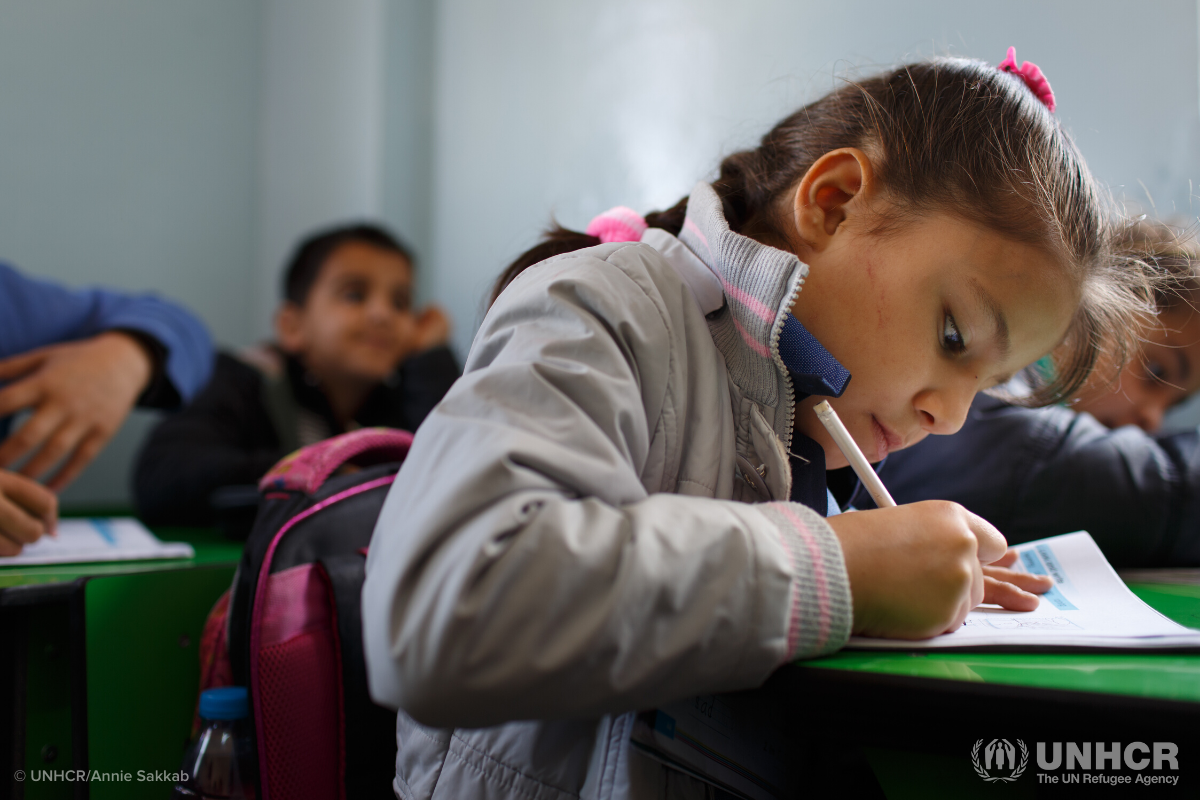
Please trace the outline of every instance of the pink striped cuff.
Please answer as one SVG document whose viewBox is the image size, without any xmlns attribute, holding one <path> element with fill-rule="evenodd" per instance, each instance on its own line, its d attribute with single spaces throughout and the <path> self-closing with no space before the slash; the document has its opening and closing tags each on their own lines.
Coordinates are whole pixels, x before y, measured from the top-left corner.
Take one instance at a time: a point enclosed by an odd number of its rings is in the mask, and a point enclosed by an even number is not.
<svg viewBox="0 0 1200 800">
<path fill-rule="evenodd" d="M 825 519 L 801 503 L 766 503 L 760 507 L 778 528 L 781 544 L 791 566 L 790 610 L 787 629 L 787 661 L 824 655 L 840 649 L 849 637 L 852 620 L 852 601 L 840 543 Z"/>
</svg>

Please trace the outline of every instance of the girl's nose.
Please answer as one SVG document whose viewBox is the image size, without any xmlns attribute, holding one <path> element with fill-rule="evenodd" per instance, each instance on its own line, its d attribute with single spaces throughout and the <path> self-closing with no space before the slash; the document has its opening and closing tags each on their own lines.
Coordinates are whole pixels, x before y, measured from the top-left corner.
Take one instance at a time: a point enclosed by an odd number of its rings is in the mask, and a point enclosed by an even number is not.
<svg viewBox="0 0 1200 800">
<path fill-rule="evenodd" d="M 959 381 L 941 388 L 921 390 L 914 397 L 914 407 L 919 416 L 922 429 L 934 435 L 946 435 L 955 433 L 962 427 L 976 392 L 974 382 Z"/>
</svg>

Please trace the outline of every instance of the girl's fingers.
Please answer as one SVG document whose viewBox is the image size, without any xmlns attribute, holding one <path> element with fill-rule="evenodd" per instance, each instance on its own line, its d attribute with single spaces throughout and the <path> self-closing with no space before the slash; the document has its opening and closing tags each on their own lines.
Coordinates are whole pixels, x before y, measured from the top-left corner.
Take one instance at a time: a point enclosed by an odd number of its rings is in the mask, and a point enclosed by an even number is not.
<svg viewBox="0 0 1200 800">
<path fill-rule="evenodd" d="M 967 612 L 984 601 L 985 589 L 985 581 L 981 566 L 978 562 L 972 562 L 972 569 L 973 574 L 969 597 L 966 607 Z"/>
<path fill-rule="evenodd" d="M 1000 558 L 993 562 L 992 562 L 990 566 L 999 567 L 1006 567 L 1010 566 L 1018 560 L 1018 554 L 1015 549 L 1009 548 Z"/>
<path fill-rule="evenodd" d="M 1054 584 L 1053 579 L 1045 575 L 1036 575 L 998 567 L 994 564 L 983 567 L 983 574 L 1017 586 L 1025 591 L 1040 594 L 1049 590 Z"/>
<path fill-rule="evenodd" d="M 1013 611 L 1032 611 L 1037 609 L 1040 603 L 1038 596 L 1025 591 L 1010 583 L 988 576 L 984 576 L 984 594 L 983 603 L 994 604 Z"/>
<path fill-rule="evenodd" d="M 977 556 L 979 561 L 984 564 L 989 564 L 1003 557 L 1008 549 L 1006 538 L 994 527 L 980 516 L 964 510 L 969 528 L 975 535 L 978 542 Z"/>
</svg>

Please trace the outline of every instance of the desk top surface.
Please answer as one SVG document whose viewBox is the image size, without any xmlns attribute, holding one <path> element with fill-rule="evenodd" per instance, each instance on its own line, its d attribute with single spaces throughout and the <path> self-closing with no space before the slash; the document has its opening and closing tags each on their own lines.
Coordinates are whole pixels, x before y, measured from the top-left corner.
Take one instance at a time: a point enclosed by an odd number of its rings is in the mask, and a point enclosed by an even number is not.
<svg viewBox="0 0 1200 800">
<path fill-rule="evenodd" d="M 805 667 L 899 676 L 1050 689 L 1097 692 L 1200 704 L 1200 654 L 1079 652 L 1075 653 L 984 653 L 965 649 L 951 652 L 843 651 L 826 658 L 803 663 Z M 1130 588 L 1143 600 L 1169 618 L 1189 627 L 1200 628 L 1200 585 L 1130 583 Z"/>
<path fill-rule="evenodd" d="M 236 565 L 240 560 L 243 546 L 241 542 L 231 541 L 215 529 L 172 527 L 157 527 L 152 530 L 162 541 L 181 541 L 191 544 L 196 554 L 192 559 L 165 559 L 75 564 L 60 564 L 8 567 L 0 567 L 0 589 L 17 586 L 67 582 L 81 578 L 190 568 L 214 565 Z"/>
</svg>

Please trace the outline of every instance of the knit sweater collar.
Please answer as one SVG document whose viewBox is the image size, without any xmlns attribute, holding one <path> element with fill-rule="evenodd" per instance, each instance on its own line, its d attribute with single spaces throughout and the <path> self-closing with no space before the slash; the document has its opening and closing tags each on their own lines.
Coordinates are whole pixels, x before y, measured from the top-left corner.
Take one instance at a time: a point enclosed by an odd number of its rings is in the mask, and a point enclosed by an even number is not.
<svg viewBox="0 0 1200 800">
<path fill-rule="evenodd" d="M 721 202 L 712 186 L 701 181 L 690 194 L 685 221 L 678 237 L 720 280 L 726 299 L 726 310 L 710 320 L 714 340 L 723 354 L 732 379 L 750 399 L 783 412 L 775 426 L 786 442 L 790 441 L 790 420 L 796 390 L 803 394 L 840 395 L 850 375 L 789 312 L 810 268 L 795 256 L 732 231 L 725 219 Z M 787 432 L 780 430 L 786 418 Z"/>
</svg>

